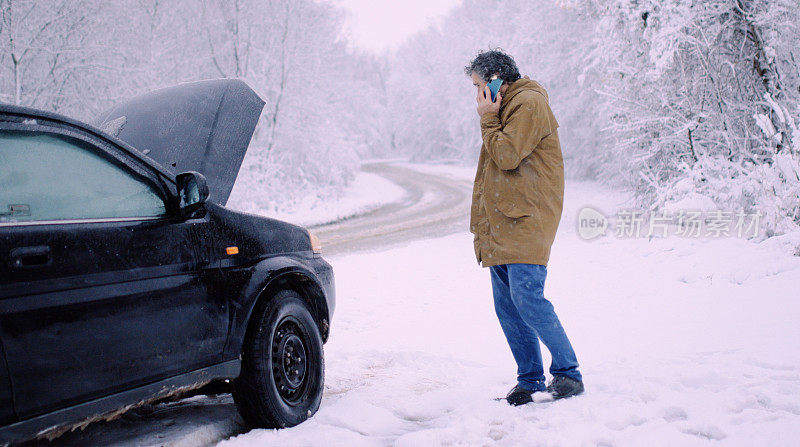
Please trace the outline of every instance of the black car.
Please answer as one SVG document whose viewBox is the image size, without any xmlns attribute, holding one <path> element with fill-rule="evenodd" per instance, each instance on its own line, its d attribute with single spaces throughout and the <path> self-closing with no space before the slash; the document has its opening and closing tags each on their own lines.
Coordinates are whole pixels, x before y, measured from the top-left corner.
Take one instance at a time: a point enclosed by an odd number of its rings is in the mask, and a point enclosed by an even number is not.
<svg viewBox="0 0 800 447">
<path fill-rule="evenodd" d="M 324 380 L 323 351 L 335 302 L 332 268 L 320 256 L 318 242 L 306 229 L 283 222 L 230 210 L 225 207 L 264 104 L 243 81 L 215 80 L 180 85 L 137 97 L 108 111 L 95 127 L 53 113 L 0 104 L 0 445 L 37 437 L 49 438 L 92 421 L 111 418 L 137 405 L 179 395 L 217 381 L 232 381 L 235 401 L 245 421 L 255 427 L 284 427 L 299 424 L 319 408 Z"/>
</svg>

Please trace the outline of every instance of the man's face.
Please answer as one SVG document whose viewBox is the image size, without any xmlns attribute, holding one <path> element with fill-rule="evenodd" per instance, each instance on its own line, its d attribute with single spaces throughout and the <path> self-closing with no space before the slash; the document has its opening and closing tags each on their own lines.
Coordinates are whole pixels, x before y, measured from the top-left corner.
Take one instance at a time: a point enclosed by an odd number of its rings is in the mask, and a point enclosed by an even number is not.
<svg viewBox="0 0 800 447">
<path fill-rule="evenodd" d="M 473 83 L 477 90 L 477 93 L 483 92 L 487 84 L 488 83 L 479 76 L 479 75 L 474 72 L 472 72 L 471 76 Z"/>
</svg>

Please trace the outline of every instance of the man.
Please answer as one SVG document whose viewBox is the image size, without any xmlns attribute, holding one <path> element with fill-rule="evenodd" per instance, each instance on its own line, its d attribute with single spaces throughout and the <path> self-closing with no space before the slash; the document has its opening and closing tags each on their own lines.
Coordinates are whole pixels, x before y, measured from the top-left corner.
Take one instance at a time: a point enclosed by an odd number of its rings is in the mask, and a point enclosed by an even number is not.
<svg viewBox="0 0 800 447">
<path fill-rule="evenodd" d="M 488 51 L 479 54 L 465 69 L 477 88 L 477 109 L 480 119 L 483 145 L 481 149 L 473 191 L 470 228 L 474 236 L 475 251 L 479 263 L 490 270 L 496 313 L 518 367 L 517 385 L 506 396 L 507 403 L 515 406 L 532 402 L 534 392 L 550 392 L 555 400 L 581 394 L 584 388 L 575 353 L 552 305 L 543 295 L 547 263 L 562 211 L 564 186 L 563 162 L 557 130 L 558 124 L 549 106 L 547 93 L 541 85 L 527 77 L 521 78 L 513 58 L 500 51 Z M 552 359 L 550 370 L 553 380 L 546 387 L 539 340 L 549 349 Z M 494 103 L 487 83 L 494 75 L 503 81 Z"/>
</svg>

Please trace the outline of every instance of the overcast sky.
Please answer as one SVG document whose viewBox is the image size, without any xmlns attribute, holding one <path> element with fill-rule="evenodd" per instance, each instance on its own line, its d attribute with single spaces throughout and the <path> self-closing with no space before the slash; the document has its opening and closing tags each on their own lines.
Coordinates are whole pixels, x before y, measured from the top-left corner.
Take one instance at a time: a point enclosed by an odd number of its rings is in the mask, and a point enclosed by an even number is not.
<svg viewBox="0 0 800 447">
<path fill-rule="evenodd" d="M 352 39 L 354 44 L 373 51 L 378 52 L 388 49 L 425 27 L 427 23 L 443 15 L 451 9 L 461 3 L 461 0 L 328 0 L 344 7 L 349 13 L 347 32 Z"/>
</svg>

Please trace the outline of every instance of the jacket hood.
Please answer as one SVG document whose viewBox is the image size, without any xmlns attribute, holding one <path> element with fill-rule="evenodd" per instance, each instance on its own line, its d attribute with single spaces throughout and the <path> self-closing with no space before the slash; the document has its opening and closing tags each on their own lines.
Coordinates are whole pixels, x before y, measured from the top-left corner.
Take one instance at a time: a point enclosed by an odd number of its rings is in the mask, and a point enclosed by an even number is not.
<svg viewBox="0 0 800 447">
<path fill-rule="evenodd" d="M 514 96 L 523 91 L 533 91 L 542 94 L 549 103 L 549 98 L 547 93 L 543 86 L 536 81 L 531 79 L 527 76 L 524 76 L 513 83 L 509 85 L 509 87 L 502 99 L 502 106 L 506 105 Z"/>
<path fill-rule="evenodd" d="M 187 171 L 198 171 L 206 177 L 210 192 L 210 201 L 225 206 L 265 103 L 244 81 L 232 79 L 217 79 L 183 84 L 150 92 L 133 98 L 117 105 L 101 115 L 98 122 L 101 129 L 127 143 L 163 166 L 166 170 L 175 175 Z"/>
</svg>

